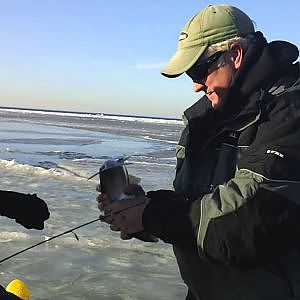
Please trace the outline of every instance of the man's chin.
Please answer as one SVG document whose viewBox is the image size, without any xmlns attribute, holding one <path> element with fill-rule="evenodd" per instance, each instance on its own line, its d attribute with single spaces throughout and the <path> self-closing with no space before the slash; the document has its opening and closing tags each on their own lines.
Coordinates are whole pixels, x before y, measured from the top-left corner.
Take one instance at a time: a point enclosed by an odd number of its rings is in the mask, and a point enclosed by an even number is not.
<svg viewBox="0 0 300 300">
<path fill-rule="evenodd" d="M 222 102 L 220 100 L 214 101 L 211 100 L 211 104 L 213 109 L 215 110 L 219 110 L 222 106 Z"/>
<path fill-rule="evenodd" d="M 217 95 L 215 92 L 213 92 L 208 95 L 207 96 L 211 103 L 212 107 L 212 108 L 216 110 L 220 108 L 221 106 L 222 101 L 221 100 Z"/>
</svg>

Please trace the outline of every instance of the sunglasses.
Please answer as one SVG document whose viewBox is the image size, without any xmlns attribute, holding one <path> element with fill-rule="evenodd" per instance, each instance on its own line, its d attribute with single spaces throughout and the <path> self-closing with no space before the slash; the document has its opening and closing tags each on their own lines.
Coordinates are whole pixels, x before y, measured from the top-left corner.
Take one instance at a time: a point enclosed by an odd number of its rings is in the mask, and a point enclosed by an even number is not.
<svg viewBox="0 0 300 300">
<path fill-rule="evenodd" d="M 193 81 L 194 82 L 199 82 L 208 76 L 208 71 L 212 64 L 215 62 L 220 58 L 222 54 L 226 52 L 227 51 L 218 51 L 204 61 L 197 61 L 190 69 L 186 71 L 186 73 Z"/>
</svg>

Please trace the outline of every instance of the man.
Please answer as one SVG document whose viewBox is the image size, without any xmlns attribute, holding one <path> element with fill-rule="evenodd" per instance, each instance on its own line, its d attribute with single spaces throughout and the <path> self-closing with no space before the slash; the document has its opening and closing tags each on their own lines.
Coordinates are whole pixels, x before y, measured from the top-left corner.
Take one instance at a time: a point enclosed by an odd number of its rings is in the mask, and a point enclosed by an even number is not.
<svg viewBox="0 0 300 300">
<path fill-rule="evenodd" d="M 300 299 L 300 154 L 300 85 L 297 47 L 287 42 L 277 41 L 267 43 L 261 32 L 255 32 L 251 19 L 239 9 L 228 5 L 212 5 L 202 10 L 189 21 L 181 32 L 177 51 L 161 73 L 167 77 L 176 77 L 185 73 L 192 79 L 195 92 L 205 92 L 204 96 L 184 113 L 187 124 L 177 147 L 177 168 L 173 191 L 162 190 L 149 192 L 145 196 L 140 190 L 130 187 L 127 193 L 136 194 L 134 198 L 112 203 L 106 194 L 98 197 L 99 209 L 105 212 L 103 220 L 111 225 L 112 230 L 120 230 L 122 238 L 127 239 L 133 233 L 143 229 L 172 244 L 183 279 L 188 287 L 187 299 L 249 300 Z"/>
</svg>

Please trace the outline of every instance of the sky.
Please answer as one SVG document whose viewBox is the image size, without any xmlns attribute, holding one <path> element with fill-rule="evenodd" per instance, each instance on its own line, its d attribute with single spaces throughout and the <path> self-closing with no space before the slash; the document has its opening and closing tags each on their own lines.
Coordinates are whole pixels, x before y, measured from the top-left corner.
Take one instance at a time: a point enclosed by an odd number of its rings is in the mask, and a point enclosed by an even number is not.
<svg viewBox="0 0 300 300">
<path fill-rule="evenodd" d="M 263 32 L 268 41 L 281 39 L 300 45 L 300 0 L 285 0 L 259 1 L 255 0 L 237 1 L 163 0 L 0 0 L 0 106 L 76 111 L 179 118 L 185 109 L 199 99 L 201 95 L 193 93 L 191 80 L 184 75 L 174 79 L 168 79 L 160 75 L 160 70 L 176 51 L 179 34 L 186 22 L 195 14 L 209 4 L 230 4 L 238 7 L 248 14 L 256 24 L 256 29 Z"/>
</svg>

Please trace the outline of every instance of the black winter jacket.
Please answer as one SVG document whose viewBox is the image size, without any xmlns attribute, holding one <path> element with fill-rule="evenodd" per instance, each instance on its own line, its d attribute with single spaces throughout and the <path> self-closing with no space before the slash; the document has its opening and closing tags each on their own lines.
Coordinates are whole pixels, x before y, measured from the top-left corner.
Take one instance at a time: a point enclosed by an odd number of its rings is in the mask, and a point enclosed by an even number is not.
<svg viewBox="0 0 300 300">
<path fill-rule="evenodd" d="M 224 106 L 221 111 L 213 111 L 206 96 L 184 113 L 189 124 L 183 134 L 177 150 L 178 163 L 176 177 L 174 182 L 175 192 L 163 192 L 169 196 L 165 198 L 161 191 L 147 193 L 151 200 L 144 213 L 143 220 L 146 229 L 173 245 L 183 279 L 196 299 L 291 299 L 288 297 L 300 297 L 300 259 L 298 250 L 300 229 L 300 96 L 299 64 L 292 64 L 298 58 L 298 49 L 290 43 L 277 41 L 267 44 L 262 36 L 257 33 L 234 79 Z M 222 293 L 218 290 L 223 287 Z"/>
</svg>

